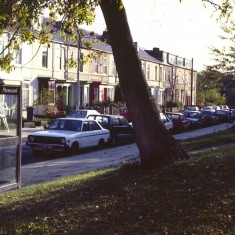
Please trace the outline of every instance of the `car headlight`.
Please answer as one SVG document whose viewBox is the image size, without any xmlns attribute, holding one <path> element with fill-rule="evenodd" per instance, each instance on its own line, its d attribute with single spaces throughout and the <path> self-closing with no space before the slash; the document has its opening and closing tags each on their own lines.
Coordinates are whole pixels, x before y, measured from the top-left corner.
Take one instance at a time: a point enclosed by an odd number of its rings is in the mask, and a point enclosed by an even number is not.
<svg viewBox="0 0 235 235">
<path fill-rule="evenodd" d="M 28 139 L 30 142 L 34 142 L 35 139 L 34 136 L 30 135 L 28 138 Z"/>
<path fill-rule="evenodd" d="M 61 144 L 65 144 L 66 142 L 66 140 L 63 136 L 61 139 L 60 137 L 60 142 Z"/>
</svg>

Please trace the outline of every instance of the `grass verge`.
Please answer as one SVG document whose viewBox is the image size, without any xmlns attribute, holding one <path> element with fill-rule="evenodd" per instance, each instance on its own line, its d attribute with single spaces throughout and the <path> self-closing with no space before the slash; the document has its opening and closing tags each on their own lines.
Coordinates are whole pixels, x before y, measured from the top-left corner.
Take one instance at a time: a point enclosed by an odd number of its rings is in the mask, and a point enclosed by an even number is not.
<svg viewBox="0 0 235 235">
<path fill-rule="evenodd" d="M 66 177 L 59 180 L 32 186 L 17 190 L 0 194 L 0 234 L 100 234 L 211 234 L 235 234 L 235 163 L 235 148 L 230 147 L 225 150 L 217 150 L 194 154 L 192 159 L 156 170 L 144 170 L 135 166 L 127 165 L 121 168 L 106 169 L 94 172 Z"/>
<path fill-rule="evenodd" d="M 183 148 L 188 151 L 192 150 L 201 149 L 207 148 L 210 147 L 225 145 L 231 143 L 235 143 L 235 126 L 231 127 L 233 128 L 226 129 L 228 130 L 218 132 L 195 138 L 186 140 L 183 140 L 181 143 Z"/>
</svg>

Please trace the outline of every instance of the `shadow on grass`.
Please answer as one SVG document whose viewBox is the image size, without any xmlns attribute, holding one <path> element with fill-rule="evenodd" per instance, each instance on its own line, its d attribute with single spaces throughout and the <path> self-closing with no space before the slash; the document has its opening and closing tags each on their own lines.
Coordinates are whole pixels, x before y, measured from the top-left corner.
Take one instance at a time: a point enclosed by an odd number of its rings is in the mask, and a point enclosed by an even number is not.
<svg viewBox="0 0 235 235">
<path fill-rule="evenodd" d="M 115 168 L 64 178 L 60 180 L 26 188 L 16 191 L 0 194 L 0 234 L 154 234 L 230 234 L 234 234 L 235 198 L 234 184 L 235 180 L 235 161 L 234 148 L 225 152 L 215 152 L 203 153 L 193 156 L 198 158 L 178 163 L 158 170 L 154 169 L 146 171 L 136 166 L 127 165 L 121 168 Z"/>
</svg>

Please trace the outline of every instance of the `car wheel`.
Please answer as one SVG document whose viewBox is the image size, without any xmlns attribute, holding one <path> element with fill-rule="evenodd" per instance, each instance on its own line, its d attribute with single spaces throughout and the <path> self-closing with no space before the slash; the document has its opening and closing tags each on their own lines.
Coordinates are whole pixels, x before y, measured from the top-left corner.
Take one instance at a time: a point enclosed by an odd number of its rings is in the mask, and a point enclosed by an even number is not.
<svg viewBox="0 0 235 235">
<path fill-rule="evenodd" d="M 97 149 L 103 149 L 105 147 L 105 143 L 104 139 L 100 139 L 97 146 Z"/>
<path fill-rule="evenodd" d="M 79 152 L 79 144 L 76 142 L 74 142 L 71 147 L 70 150 L 70 152 L 72 155 L 80 153 Z"/>
<path fill-rule="evenodd" d="M 34 155 L 36 156 L 40 156 L 42 153 L 42 151 L 40 150 L 32 150 Z"/>
</svg>

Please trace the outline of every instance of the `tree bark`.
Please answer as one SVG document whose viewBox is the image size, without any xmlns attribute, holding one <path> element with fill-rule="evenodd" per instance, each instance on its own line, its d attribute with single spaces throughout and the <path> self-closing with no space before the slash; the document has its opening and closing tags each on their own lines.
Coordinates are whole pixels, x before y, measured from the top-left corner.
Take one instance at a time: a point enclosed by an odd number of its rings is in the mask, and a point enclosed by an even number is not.
<svg viewBox="0 0 235 235">
<path fill-rule="evenodd" d="M 116 66 L 118 72 L 120 85 L 129 111 L 130 112 L 136 136 L 136 142 L 140 152 L 141 164 L 145 166 L 159 166 L 163 164 L 169 164 L 175 162 L 173 161 L 188 159 L 189 155 L 182 149 L 179 143 L 165 128 L 160 118 L 159 113 L 153 100 L 151 97 L 148 86 L 143 73 L 141 63 L 131 35 L 125 10 L 125 8 L 120 8 L 121 0 L 115 1 L 105 0 L 101 0 L 100 4 L 106 23 Z"/>
</svg>

